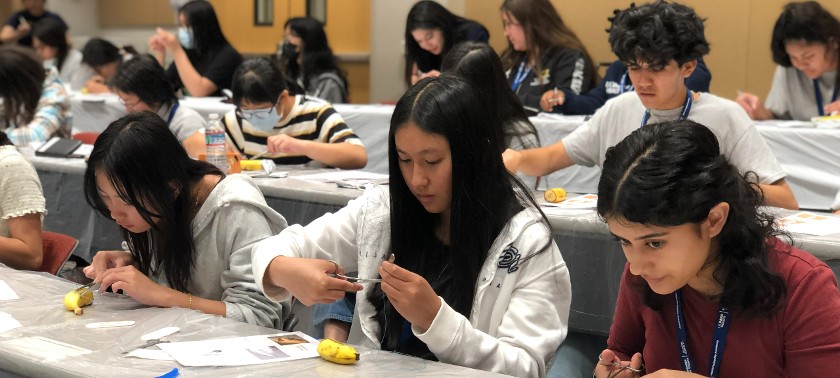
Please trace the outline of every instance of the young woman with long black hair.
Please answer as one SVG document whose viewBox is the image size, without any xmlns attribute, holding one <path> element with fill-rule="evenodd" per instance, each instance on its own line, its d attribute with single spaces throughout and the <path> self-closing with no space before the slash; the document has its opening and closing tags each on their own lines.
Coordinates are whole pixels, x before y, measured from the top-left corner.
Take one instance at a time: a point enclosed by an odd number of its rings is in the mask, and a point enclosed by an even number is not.
<svg viewBox="0 0 840 378">
<path fill-rule="evenodd" d="M 54 18 L 44 18 L 35 25 L 32 34 L 33 46 L 38 54 L 44 61 L 46 67 L 52 66 L 58 70 L 61 82 L 74 90 L 81 90 L 89 79 L 95 74 L 91 68 L 82 63 L 83 56 L 81 52 L 72 48 L 68 40 L 67 26 Z"/>
<path fill-rule="evenodd" d="M 358 291 L 357 309 L 366 346 L 517 376 L 543 376 L 555 350 L 566 335 L 571 294 L 568 272 L 545 219 L 526 188 L 505 169 L 500 157 L 503 135 L 499 121 L 493 118 L 475 90 L 461 78 L 445 74 L 419 81 L 399 100 L 392 118 L 389 139 L 389 189 L 372 188 L 337 212 L 323 216 L 305 227 L 294 226 L 254 247 L 253 256 L 255 279 L 269 298 L 286 299 L 290 293 L 305 304 L 328 303 L 344 297 L 346 291 Z M 365 278 L 381 277 L 382 283 L 359 285 L 328 276 L 332 273 L 343 273 L 343 266 Z"/>
<path fill-rule="evenodd" d="M 191 159 L 162 119 L 152 112 L 140 112 L 127 115 L 112 123 L 97 139 L 87 165 L 84 188 L 87 202 L 100 213 L 117 221 L 130 251 L 100 251 L 94 257 L 91 265 L 84 270 L 85 274 L 101 284 L 101 291 L 111 287 L 146 305 L 162 307 L 184 307 L 268 327 L 281 328 L 288 311 L 288 306 L 271 301 L 262 295 L 254 283 L 250 262 L 252 245 L 286 227 L 286 220 L 268 206 L 259 189 L 249 177 L 241 175 L 225 175 L 209 163 Z"/>
<path fill-rule="evenodd" d="M 331 103 L 346 103 L 348 98 L 348 85 L 347 80 L 330 48 L 324 28 L 320 21 L 309 17 L 297 17 L 287 20 L 284 29 L 284 40 L 281 60 L 286 78 L 294 81 L 304 90 L 306 95 L 319 98 Z"/>
<path fill-rule="evenodd" d="M 471 41 L 488 43 L 489 34 L 486 28 L 477 22 L 457 16 L 435 1 L 425 0 L 414 4 L 409 12 L 406 22 L 405 37 L 405 81 L 409 86 L 426 77 L 438 76 L 441 71 L 441 63 L 444 56 L 452 47 L 461 42 Z"/>
</svg>

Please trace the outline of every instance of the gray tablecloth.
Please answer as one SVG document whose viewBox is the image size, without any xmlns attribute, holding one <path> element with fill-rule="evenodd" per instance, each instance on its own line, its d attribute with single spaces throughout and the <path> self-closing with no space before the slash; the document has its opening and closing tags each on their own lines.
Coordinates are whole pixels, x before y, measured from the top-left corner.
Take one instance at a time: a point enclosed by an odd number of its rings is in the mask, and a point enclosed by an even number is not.
<svg viewBox="0 0 840 378">
<path fill-rule="evenodd" d="M 5 372 L 38 377 L 80 376 L 103 377 L 150 377 L 162 375 L 177 367 L 181 377 L 192 376 L 232 377 L 261 376 L 329 377 L 340 376 L 380 377 L 453 376 L 476 377 L 501 376 L 496 374 L 381 351 L 360 349 L 361 360 L 352 366 L 338 365 L 316 358 L 271 364 L 234 367 L 184 367 L 173 361 L 157 361 L 123 357 L 122 352 L 142 343 L 139 336 L 164 327 L 177 326 L 181 331 L 169 337 L 169 341 L 185 341 L 235 337 L 277 333 L 273 330 L 181 308 L 150 308 L 139 304 L 129 297 L 111 293 L 97 294 L 94 304 L 85 308 L 83 316 L 77 316 L 63 307 L 63 296 L 77 285 L 46 274 L 14 270 L 0 265 L 0 278 L 16 292 L 20 299 L 0 302 L 0 311 L 10 314 L 23 325 L 0 335 L 0 377 Z M 58 358 L 54 355 L 44 356 L 42 352 L 19 344 L 28 338 L 42 338 L 51 343 L 64 343 L 91 351 L 74 357 Z M 133 320 L 137 323 L 131 327 L 93 330 L 84 327 L 88 322 Z"/>
<path fill-rule="evenodd" d="M 570 327 L 579 331 L 605 334 L 609 331 L 622 270 L 626 260 L 619 246 L 593 211 L 570 210 L 565 212 L 550 210 L 549 217 L 554 237 L 570 270 L 573 292 L 570 320 Z M 45 219 L 45 229 L 60 232 L 79 238 L 78 255 L 88 260 L 97 250 L 117 248 L 122 239 L 113 221 L 95 214 L 85 202 L 82 193 L 82 174 L 85 164 L 79 160 L 30 157 L 41 178 L 47 200 L 48 215 Z M 263 192 L 269 205 L 286 217 L 290 224 L 296 223 L 305 224 L 327 212 L 334 212 L 362 193 L 353 189 L 340 189 L 331 184 L 309 182 L 295 179 L 294 175 L 313 171 L 294 171 L 288 179 L 255 179 Z M 840 229 L 838 234 L 822 237 L 803 235 L 794 235 L 796 245 L 827 262 L 836 274 L 840 274 Z M 308 319 L 302 319 L 306 331 L 310 323 Z M 777 210 L 783 215 L 793 212 Z"/>
</svg>

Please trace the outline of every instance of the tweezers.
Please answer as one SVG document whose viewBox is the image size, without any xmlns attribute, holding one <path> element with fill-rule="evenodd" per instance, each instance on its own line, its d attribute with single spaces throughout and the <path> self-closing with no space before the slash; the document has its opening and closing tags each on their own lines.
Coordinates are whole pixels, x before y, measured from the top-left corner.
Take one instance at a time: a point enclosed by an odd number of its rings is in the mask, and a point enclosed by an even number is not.
<svg viewBox="0 0 840 378">
<path fill-rule="evenodd" d="M 341 274 L 333 273 L 328 275 L 334 278 L 336 278 L 347 280 L 348 282 L 359 283 L 379 283 L 383 280 L 380 278 L 363 278 L 346 276 Z"/>
</svg>

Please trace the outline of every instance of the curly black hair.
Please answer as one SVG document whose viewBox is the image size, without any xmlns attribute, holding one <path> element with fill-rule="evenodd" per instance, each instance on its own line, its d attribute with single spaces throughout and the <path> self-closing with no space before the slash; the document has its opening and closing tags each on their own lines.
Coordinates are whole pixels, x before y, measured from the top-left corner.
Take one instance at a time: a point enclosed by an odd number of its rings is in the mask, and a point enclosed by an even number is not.
<svg viewBox="0 0 840 378">
<path fill-rule="evenodd" d="M 686 224 L 699 224 L 707 218 L 711 209 L 723 201 L 729 204 L 728 218 L 717 238 L 719 252 L 715 260 L 714 278 L 725 286 L 720 301 L 725 307 L 748 316 L 771 316 L 781 305 L 786 293 L 786 286 L 779 274 L 770 267 L 768 254 L 779 239 L 790 239 L 789 235 L 775 228 L 775 218 L 759 209 L 764 197 L 761 191 L 752 181 L 752 173 L 742 174 L 721 154 L 717 137 L 706 127 L 689 120 L 676 120 L 646 126 L 636 130 L 621 142 L 607 150 L 598 189 L 597 212 L 605 220 L 613 219 L 638 224 L 668 227 Z M 634 277 L 634 284 L 643 291 L 644 303 L 655 310 L 661 309 L 663 296 L 653 292 L 644 280 Z"/>
<path fill-rule="evenodd" d="M 663 67 L 673 59 L 680 65 L 700 58 L 709 53 L 709 44 L 704 35 L 704 21 L 690 7 L 661 0 L 639 6 L 632 4 L 627 10 L 614 10 L 614 16 L 609 18 L 612 27 L 608 30 L 611 49 L 622 62 L 634 64 L 644 62 L 653 67 Z"/>
</svg>

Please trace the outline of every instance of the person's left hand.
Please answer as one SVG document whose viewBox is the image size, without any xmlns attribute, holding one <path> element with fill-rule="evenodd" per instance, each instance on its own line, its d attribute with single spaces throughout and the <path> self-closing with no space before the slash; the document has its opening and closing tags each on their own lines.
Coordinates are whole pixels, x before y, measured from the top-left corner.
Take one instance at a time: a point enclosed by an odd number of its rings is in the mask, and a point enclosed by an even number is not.
<svg viewBox="0 0 840 378">
<path fill-rule="evenodd" d="M 840 114 L 840 100 L 831 103 L 825 106 L 824 111 L 825 109 L 824 113 L 827 115 L 832 115 L 833 113 Z"/>
<path fill-rule="evenodd" d="M 422 332 L 426 332 L 435 318 L 441 306 L 441 300 L 426 280 L 421 276 L 400 267 L 388 261 L 384 261 L 379 268 L 379 273 L 382 280 L 381 288 L 397 311 L 410 323 L 419 328 Z"/>
<path fill-rule="evenodd" d="M 103 292 L 110 286 L 114 292 L 121 290 L 125 294 L 146 305 L 166 307 L 163 303 L 172 289 L 166 288 L 154 282 L 132 265 L 109 269 L 101 274 L 100 287 L 99 292 Z"/>
<path fill-rule="evenodd" d="M 267 142 L 267 149 L 269 153 L 282 153 L 290 155 L 305 155 L 306 147 L 312 141 L 301 140 L 285 134 L 278 134 L 280 135 L 269 136 Z"/>
<path fill-rule="evenodd" d="M 181 46 L 176 36 L 168 32 L 162 28 L 157 27 L 155 36 L 157 41 L 164 46 L 168 51 L 174 51 L 181 48 Z"/>
<path fill-rule="evenodd" d="M 550 90 L 545 92 L 541 97 L 540 104 L 541 109 L 547 112 L 551 112 L 554 107 L 562 105 L 565 101 L 565 92 L 558 90 Z"/>
</svg>

